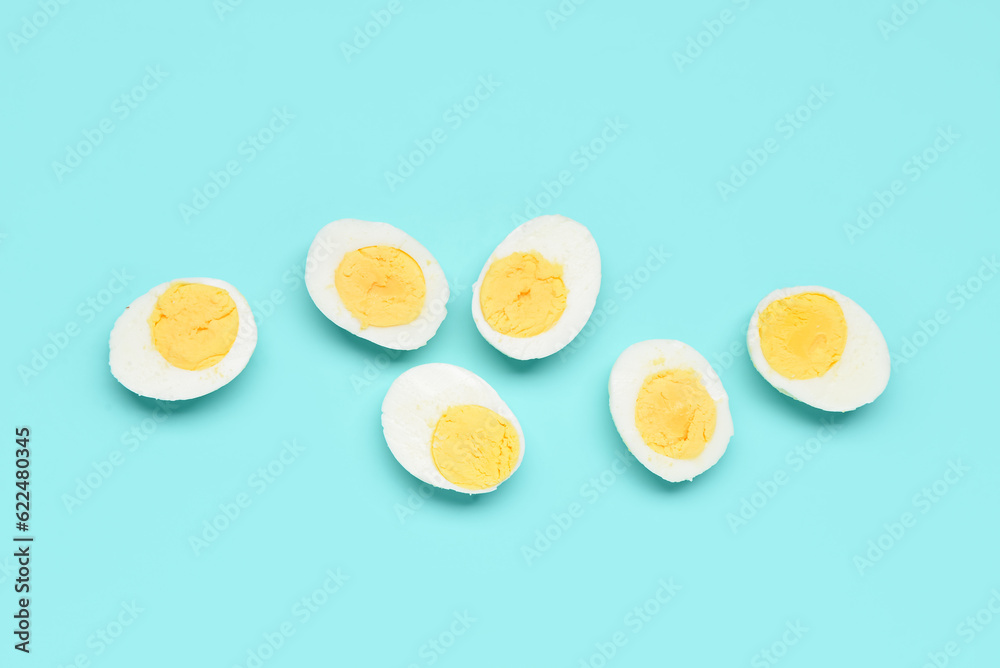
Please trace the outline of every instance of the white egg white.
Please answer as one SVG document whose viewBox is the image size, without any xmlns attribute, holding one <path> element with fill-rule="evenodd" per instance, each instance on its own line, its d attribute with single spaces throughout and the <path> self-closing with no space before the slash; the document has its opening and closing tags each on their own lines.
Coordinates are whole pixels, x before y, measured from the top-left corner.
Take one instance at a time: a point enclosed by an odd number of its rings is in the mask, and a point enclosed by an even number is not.
<svg viewBox="0 0 1000 668">
<path fill-rule="evenodd" d="M 423 346 L 434 336 L 446 316 L 450 290 L 442 268 L 430 252 L 407 233 L 387 223 L 348 219 L 330 222 L 318 232 L 308 252 L 305 273 L 305 281 L 309 294 L 320 311 L 337 325 L 353 334 L 387 348 L 401 350 L 412 350 Z M 422 270 L 426 287 L 423 309 L 417 319 L 408 324 L 386 327 L 370 326 L 362 330 L 361 323 L 344 304 L 335 286 L 335 272 L 346 254 L 361 248 L 382 245 L 400 249 L 414 259 Z"/>
<path fill-rule="evenodd" d="M 487 260 L 473 289 L 472 304 L 473 317 L 480 332 L 489 343 L 509 357 L 521 360 L 541 358 L 554 354 L 570 343 L 584 327 L 592 314 L 601 285 L 601 260 L 597 244 L 590 232 L 584 225 L 561 215 L 545 215 L 528 221 L 516 228 L 500 243 Z M 480 302 L 480 291 L 482 283 L 493 262 L 515 253 L 536 251 L 549 261 L 563 266 L 563 281 L 567 289 L 566 308 L 558 321 L 548 330 L 532 337 L 515 337 L 496 332 L 485 319 Z"/>
<path fill-rule="evenodd" d="M 489 384 L 471 371 L 450 364 L 432 363 L 413 367 L 399 376 L 391 385 L 382 404 L 382 425 L 386 441 L 394 456 L 407 471 L 422 481 L 440 488 L 472 494 L 494 491 L 496 487 L 474 490 L 455 485 L 442 476 L 434 464 L 431 452 L 433 433 L 441 416 L 449 407 L 468 404 L 483 406 L 506 418 L 516 429 L 520 444 L 519 458 L 510 475 L 517 470 L 523 458 L 525 447 L 523 431 L 512 411 Z"/>
<path fill-rule="evenodd" d="M 722 457 L 734 432 L 727 394 L 718 376 L 706 359 L 690 346 L 678 340 L 645 340 L 630 346 L 619 356 L 612 369 L 609 384 L 610 406 L 614 423 L 628 449 L 649 470 L 667 481 L 676 482 L 691 480 L 711 467 Z M 650 374 L 674 368 L 690 368 L 698 373 L 703 384 L 716 406 L 716 425 L 714 433 L 701 454 L 692 459 L 677 459 L 666 456 L 649 447 L 642 437 L 636 424 L 636 405 L 642 385 Z"/>
<path fill-rule="evenodd" d="M 748 350 L 754 366 L 769 383 L 781 392 L 811 406 L 827 411 L 842 412 L 854 410 L 875 400 L 886 388 L 890 374 L 891 362 L 887 344 L 879 328 L 869 314 L 855 302 L 834 290 L 817 286 L 803 286 L 776 290 L 763 299 L 756 308 L 750 322 L 747 337 Z M 843 310 L 847 328 L 847 340 L 842 356 L 823 376 L 807 379 L 789 379 L 774 370 L 768 363 L 762 352 L 759 331 L 759 315 L 774 301 L 802 293 L 820 293 L 834 299 Z"/>
<path fill-rule="evenodd" d="M 112 375 L 127 388 L 138 395 L 163 400 L 180 400 L 196 398 L 214 391 L 227 384 L 245 368 L 255 348 L 257 340 L 257 329 L 251 309 L 245 298 L 228 282 L 210 278 L 181 278 L 158 285 L 132 302 L 117 320 L 110 334 L 110 364 Z M 172 285 L 179 282 L 204 284 L 226 290 L 236 305 L 239 322 L 237 336 L 230 350 L 220 362 L 203 370 L 188 370 L 173 366 L 159 352 L 154 345 L 148 320 L 160 296 Z"/>
</svg>

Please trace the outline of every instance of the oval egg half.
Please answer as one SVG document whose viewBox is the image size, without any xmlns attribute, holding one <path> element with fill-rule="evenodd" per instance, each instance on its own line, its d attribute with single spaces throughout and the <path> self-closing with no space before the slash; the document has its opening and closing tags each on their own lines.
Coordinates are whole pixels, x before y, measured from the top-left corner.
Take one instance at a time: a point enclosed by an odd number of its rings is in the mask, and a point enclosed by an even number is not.
<svg viewBox="0 0 1000 668">
<path fill-rule="evenodd" d="M 442 269 L 430 252 L 406 232 L 386 223 L 346 219 L 330 223 L 319 231 L 308 251 L 305 273 L 307 290 L 317 307 L 334 323 L 355 335 L 390 349 L 409 350 L 423 346 L 433 337 L 446 316 L 450 290 Z"/>
<path fill-rule="evenodd" d="M 747 343 L 751 361 L 764 378 L 779 391 L 809 405 L 828 411 L 847 412 L 873 401 L 885 390 L 889 379 L 891 362 L 887 344 L 880 330 L 868 313 L 852 300 L 833 290 L 817 286 L 804 286 L 776 290 L 763 299 L 755 309 L 748 328 Z"/>
<path fill-rule="evenodd" d="M 621 354 L 613 366 L 609 383 L 610 408 L 616 428 L 630 451 L 648 469 L 669 482 L 689 481 L 715 464 L 724 453 L 733 434 L 733 425 L 726 393 L 719 378 L 706 359 L 690 346 L 676 340 L 649 340 L 632 345 Z"/>
<path fill-rule="evenodd" d="M 256 346 L 257 330 L 252 312 L 245 298 L 229 283 L 212 278 L 184 278 L 158 285 L 131 303 L 117 320 L 110 334 L 110 365 L 112 373 L 124 386 L 139 395 L 164 400 L 183 400 L 205 395 L 227 384 L 245 368 Z"/>
<path fill-rule="evenodd" d="M 524 452 L 524 435 L 514 414 L 487 382 L 469 370 L 449 364 L 433 363 L 413 367 L 399 376 L 391 385 L 382 404 L 382 425 L 386 441 L 393 455 L 408 472 L 424 482 L 441 488 L 473 494 L 489 492 L 511 476 L 521 463 Z"/>
<path fill-rule="evenodd" d="M 586 226 L 564 216 L 548 215 L 530 220 L 516 228 L 500 243 L 487 260 L 473 289 L 472 310 L 477 328 L 488 342 L 507 356 L 522 360 L 546 357 L 562 349 L 576 337 L 586 324 L 594 308 L 601 284 L 601 260 L 596 242 Z"/>
</svg>

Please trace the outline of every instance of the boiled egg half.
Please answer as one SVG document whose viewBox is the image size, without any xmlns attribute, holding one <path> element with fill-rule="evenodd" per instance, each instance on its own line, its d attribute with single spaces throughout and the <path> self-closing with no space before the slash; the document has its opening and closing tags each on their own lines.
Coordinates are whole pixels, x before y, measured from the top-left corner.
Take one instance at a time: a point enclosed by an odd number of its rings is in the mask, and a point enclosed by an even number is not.
<svg viewBox="0 0 1000 668">
<path fill-rule="evenodd" d="M 473 494 L 490 492 L 511 476 L 521 463 L 524 452 L 524 434 L 514 414 L 490 385 L 471 371 L 449 364 L 433 363 L 414 367 L 400 375 L 391 385 L 382 404 L 382 425 L 386 441 L 393 455 L 408 472 L 424 482 L 441 488 Z"/>
<path fill-rule="evenodd" d="M 847 412 L 873 401 L 886 389 L 890 373 L 890 357 L 887 344 L 880 330 L 868 313 L 852 300 L 831 289 L 815 286 L 781 288 L 771 293 L 758 304 L 751 319 L 747 336 L 748 350 L 754 366 L 769 383 L 781 392 L 812 406 L 828 411 Z"/>
<path fill-rule="evenodd" d="M 228 383 L 245 368 L 256 346 L 257 330 L 252 312 L 245 298 L 229 283 L 212 278 L 183 278 L 158 285 L 131 303 L 117 320 L 110 335 L 110 365 L 112 373 L 125 387 L 139 395 L 164 400 L 192 399 L 209 393 Z"/>
<path fill-rule="evenodd" d="M 509 357 L 522 360 L 546 357 L 562 349 L 573 340 L 586 324 L 594 308 L 601 284 L 601 264 L 599 250 L 593 237 L 585 226 L 564 216 L 548 215 L 530 220 L 516 228 L 500 243 L 487 260 L 473 289 L 472 310 L 477 328 L 488 342 Z"/>
<path fill-rule="evenodd" d="M 341 328 L 384 347 L 401 350 L 415 349 L 425 345 L 436 332 L 445 318 L 450 292 L 443 270 L 428 250 L 407 233 L 387 223 L 345 219 L 330 223 L 319 231 L 308 252 L 305 273 L 305 281 L 309 294 L 320 311 Z"/>
<path fill-rule="evenodd" d="M 715 464 L 723 455 L 734 432 L 727 394 L 719 378 L 707 360 L 689 345 L 676 340 L 648 340 L 630 346 L 619 356 L 612 369 L 609 384 L 610 405 L 613 421 L 628 449 L 649 470 L 668 481 L 675 482 L 690 480 Z"/>
</svg>

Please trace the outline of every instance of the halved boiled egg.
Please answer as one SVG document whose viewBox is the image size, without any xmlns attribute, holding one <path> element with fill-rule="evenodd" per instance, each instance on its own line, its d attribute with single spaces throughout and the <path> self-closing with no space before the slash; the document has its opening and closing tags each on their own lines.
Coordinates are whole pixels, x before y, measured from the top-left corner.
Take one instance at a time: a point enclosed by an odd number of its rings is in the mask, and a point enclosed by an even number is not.
<svg viewBox="0 0 1000 668">
<path fill-rule="evenodd" d="M 601 284 L 601 266 L 599 250 L 593 237 L 585 226 L 564 216 L 546 215 L 526 222 L 513 230 L 491 254 L 474 286 L 472 309 L 477 328 L 488 342 L 509 357 L 524 360 L 545 357 L 559 351 L 573 340 L 586 324 L 594 308 Z"/>
<path fill-rule="evenodd" d="M 449 364 L 433 363 L 414 367 L 400 375 L 391 385 L 382 404 L 382 425 L 387 444 L 395 457 L 406 470 L 423 482 L 442 488 L 474 494 L 492 491 L 519 467 L 524 454 L 524 435 L 514 414 L 489 384 L 471 371 Z"/>
<path fill-rule="evenodd" d="M 450 292 L 447 281 L 439 264 L 427 249 L 405 232 L 387 223 L 345 219 L 330 223 L 319 231 L 308 252 L 305 275 L 307 289 L 316 306 L 334 323 L 353 334 L 387 348 L 409 350 L 424 346 L 436 332 L 445 318 Z"/>
<path fill-rule="evenodd" d="M 868 313 L 852 300 L 833 290 L 816 286 L 782 288 L 771 293 L 758 304 L 750 322 L 747 338 L 749 354 L 754 365 L 764 378 L 779 391 L 807 404 L 828 411 L 850 411 L 873 401 L 885 390 L 890 374 L 890 357 L 886 341 L 878 327 Z"/>
<path fill-rule="evenodd" d="M 649 340 L 632 345 L 621 354 L 613 366 L 609 383 L 610 407 L 614 423 L 626 446 L 647 469 L 671 482 L 690 480 L 715 464 L 723 455 L 734 432 L 727 395 L 718 376 L 705 358 L 687 344 L 673 340 Z"/>
<path fill-rule="evenodd" d="M 210 278 L 184 278 L 158 285 L 131 303 L 117 320 L 110 335 L 110 365 L 112 373 L 124 386 L 139 395 L 164 400 L 192 399 L 209 393 L 228 383 L 244 369 L 254 351 L 257 339 L 257 329 L 249 304 L 230 283 Z"/>
</svg>

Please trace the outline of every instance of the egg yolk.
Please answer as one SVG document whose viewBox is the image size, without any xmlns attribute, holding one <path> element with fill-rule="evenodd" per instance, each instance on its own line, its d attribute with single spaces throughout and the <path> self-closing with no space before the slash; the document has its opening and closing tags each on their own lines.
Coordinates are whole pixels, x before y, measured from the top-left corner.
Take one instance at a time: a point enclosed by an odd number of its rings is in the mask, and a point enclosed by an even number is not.
<svg viewBox="0 0 1000 668">
<path fill-rule="evenodd" d="M 532 337 L 547 331 L 555 325 L 565 311 L 568 291 L 562 279 L 563 269 L 561 265 L 548 261 L 536 251 L 528 252 L 517 252 L 493 262 L 487 271 L 480 289 L 480 305 L 484 318 L 495 331 L 508 336 L 522 338 Z"/>
<path fill-rule="evenodd" d="M 758 323 L 760 342 L 763 355 L 770 367 L 786 378 L 798 380 L 822 377 L 841 359 L 847 340 L 847 326 L 843 310 L 836 300 L 824 294 L 812 293 L 803 293 L 774 301 L 761 312 Z"/>
<path fill-rule="evenodd" d="M 236 339 L 239 327 L 239 317 L 235 302 L 225 289 L 198 283 L 174 283 L 158 299 L 148 320 L 155 348 L 172 366 L 187 370 L 200 370 L 216 365 L 228 354 Z"/>
<path fill-rule="evenodd" d="M 638 394 L 635 412 L 636 425 L 643 440 L 654 451 L 675 459 L 692 459 L 698 457 L 714 434 L 717 416 L 716 405 L 701 381 L 699 374 L 691 368 L 673 368 L 652 373 L 645 380 Z"/>
<path fill-rule="evenodd" d="M 419 264 L 406 252 L 391 246 L 377 245 L 365 247 L 346 253 L 335 272 L 335 287 L 342 301 L 351 314 L 360 321 L 362 330 L 370 326 L 381 327 L 391 327 L 410 323 L 418 318 L 423 309 L 426 293 L 426 282 Z"/>
<path fill-rule="evenodd" d="M 490 409 L 477 405 L 457 405 L 447 409 L 439 419 L 433 432 L 431 449 L 432 459 L 437 469 L 446 480 L 460 487 L 476 490 L 492 488 L 510 476 L 519 459 L 520 441 L 517 431 L 509 421 Z"/>
</svg>

